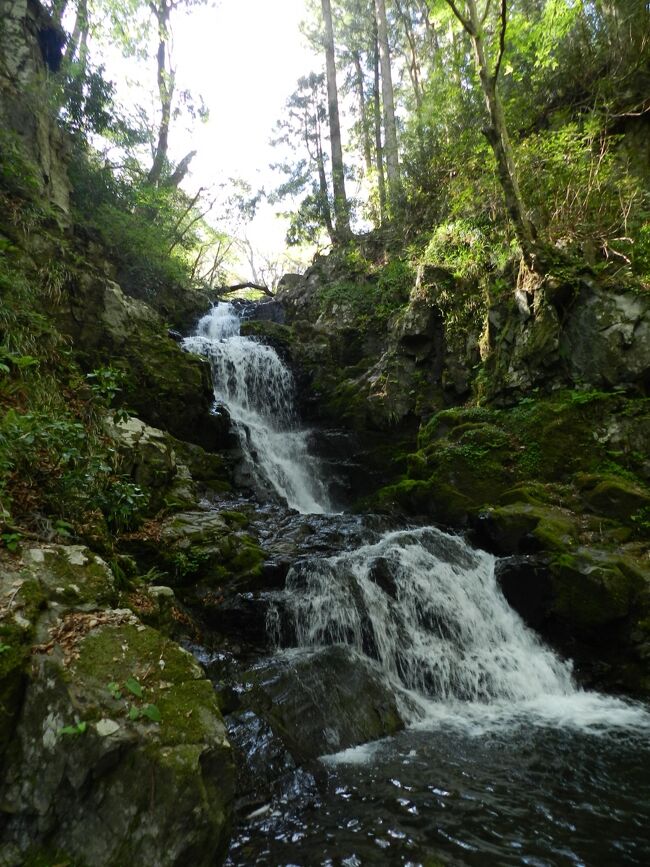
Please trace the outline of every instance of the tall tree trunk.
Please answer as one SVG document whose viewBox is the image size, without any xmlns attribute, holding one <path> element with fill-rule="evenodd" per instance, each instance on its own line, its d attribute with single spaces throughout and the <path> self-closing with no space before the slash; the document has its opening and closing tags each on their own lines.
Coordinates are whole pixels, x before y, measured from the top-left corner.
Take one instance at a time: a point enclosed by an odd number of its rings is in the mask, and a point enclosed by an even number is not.
<svg viewBox="0 0 650 867">
<path fill-rule="evenodd" d="M 394 99 L 385 0 L 375 0 L 381 73 L 382 95 L 385 142 L 385 156 L 388 185 L 388 204 L 389 212 L 393 211 L 400 197 L 401 187 L 396 124 L 394 106 Z"/>
<path fill-rule="evenodd" d="M 355 70 L 355 85 L 360 123 L 361 141 L 364 160 L 367 174 L 372 171 L 372 156 L 364 85 L 363 72 L 361 61 L 360 52 L 356 50 L 352 52 L 352 58 Z"/>
<path fill-rule="evenodd" d="M 157 80 L 161 111 L 161 116 L 156 147 L 151 168 L 148 175 L 148 182 L 154 185 L 159 184 L 167 159 L 172 104 L 175 85 L 175 71 L 170 67 L 167 71 L 167 53 L 169 41 L 169 24 L 170 8 L 167 4 L 167 0 L 158 0 L 157 5 L 151 4 L 151 9 L 158 21 L 158 33 L 159 41 L 157 55 Z"/>
<path fill-rule="evenodd" d="M 453 0 L 446 1 L 469 35 L 472 43 L 476 65 L 490 122 L 485 134 L 494 152 L 499 180 L 503 191 L 506 207 L 513 224 L 525 263 L 530 268 L 535 268 L 538 258 L 535 229 L 526 212 L 520 190 L 515 163 L 498 86 L 498 79 L 505 46 L 505 37 L 507 22 L 507 0 L 501 0 L 496 62 L 491 70 L 486 51 L 483 27 L 486 15 L 480 18 L 475 0 L 466 0 L 467 17 L 461 13 Z"/>
<path fill-rule="evenodd" d="M 418 114 L 419 114 L 422 107 L 422 90 L 420 80 L 420 70 L 417 53 L 417 48 L 415 35 L 410 17 L 407 10 L 405 11 L 403 5 L 399 0 L 395 0 L 396 9 L 403 25 L 407 41 L 409 46 L 410 58 L 407 63 L 413 89 L 414 97 Z"/>
<path fill-rule="evenodd" d="M 338 103 L 334 49 L 334 41 L 330 0 L 321 0 L 322 11 L 325 27 L 325 43 L 329 123 L 332 164 L 332 172 L 334 203 L 335 226 L 337 238 L 344 241 L 351 236 L 349 206 L 345 189 L 345 182 Z"/>
<path fill-rule="evenodd" d="M 385 221 L 386 213 L 386 194 L 382 139 L 382 117 L 380 95 L 380 63 L 377 24 L 375 19 L 373 23 L 374 51 L 373 63 L 374 69 L 373 101 L 374 113 L 375 147 L 379 200 L 379 220 L 380 224 Z"/>
</svg>

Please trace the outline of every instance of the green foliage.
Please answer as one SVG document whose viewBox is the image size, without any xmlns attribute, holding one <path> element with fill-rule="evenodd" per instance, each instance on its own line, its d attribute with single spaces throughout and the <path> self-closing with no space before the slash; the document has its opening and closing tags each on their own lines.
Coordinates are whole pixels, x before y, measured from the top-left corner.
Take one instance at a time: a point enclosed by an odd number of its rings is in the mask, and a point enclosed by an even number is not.
<svg viewBox="0 0 650 867">
<path fill-rule="evenodd" d="M 20 195 L 28 199 L 36 196 L 40 190 L 38 166 L 27 156 L 23 145 L 18 135 L 11 130 L 3 127 L 0 131 L 0 189 L 11 195 Z"/>
<path fill-rule="evenodd" d="M 69 725 L 62 728 L 58 733 L 62 736 L 77 736 L 82 734 L 86 732 L 88 725 L 86 721 L 81 721 L 73 725 Z"/>
<path fill-rule="evenodd" d="M 342 270 L 357 276 L 356 280 L 345 280 L 329 283 L 319 290 L 319 300 L 323 308 L 331 310 L 338 305 L 344 307 L 362 320 L 369 321 L 384 322 L 408 302 L 410 293 L 415 281 L 415 275 L 412 265 L 407 261 L 396 258 L 391 260 L 384 266 L 376 266 L 369 262 L 357 248 L 351 247 L 342 253 Z"/>
<path fill-rule="evenodd" d="M 211 556 L 209 552 L 191 548 L 187 551 L 178 550 L 174 552 L 171 560 L 176 576 L 183 579 L 196 575 L 209 560 Z"/>
<path fill-rule="evenodd" d="M 89 67 L 86 63 L 74 62 L 65 65 L 60 85 L 62 92 L 61 97 L 63 122 L 68 130 L 74 134 L 83 136 L 106 133 L 111 130 L 118 130 L 123 126 L 123 122 L 117 114 L 113 100 L 115 89 L 114 83 L 106 80 L 103 66 L 96 68 Z"/>
<path fill-rule="evenodd" d="M 576 247 L 589 241 L 607 257 L 613 257 L 620 263 L 630 263 L 634 254 L 634 240 L 650 216 L 648 196 L 628 170 L 625 159 L 620 150 L 621 137 L 607 135 L 595 117 L 583 123 L 566 123 L 560 128 L 530 135 L 521 142 L 519 153 L 523 193 L 534 211 L 538 225 L 549 242 Z"/>
<path fill-rule="evenodd" d="M 425 263 L 445 267 L 461 278 L 475 278 L 490 270 L 501 269 L 505 266 L 511 251 L 499 243 L 498 239 L 489 236 L 485 230 L 469 219 L 460 219 L 442 224 L 436 227 L 424 252 L 423 259 Z"/>
<path fill-rule="evenodd" d="M 135 678 L 131 676 L 126 680 L 124 685 L 127 690 L 138 698 L 142 698 L 143 694 L 143 690 L 141 685 Z"/>
</svg>

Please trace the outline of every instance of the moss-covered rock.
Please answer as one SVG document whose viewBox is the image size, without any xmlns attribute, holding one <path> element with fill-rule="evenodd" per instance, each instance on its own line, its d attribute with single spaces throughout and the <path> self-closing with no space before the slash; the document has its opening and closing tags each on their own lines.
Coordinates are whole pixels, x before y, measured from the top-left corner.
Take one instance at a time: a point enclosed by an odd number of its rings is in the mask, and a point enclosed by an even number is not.
<svg viewBox="0 0 650 867">
<path fill-rule="evenodd" d="M 174 585 L 188 588 L 193 593 L 200 581 L 204 590 L 232 584 L 236 581 L 253 580 L 260 577 L 266 556 L 255 540 L 244 531 L 250 521 L 243 511 L 208 509 L 179 512 L 163 520 L 161 524 L 130 535 L 123 544 L 143 562 L 166 573 L 168 581 Z"/>
<path fill-rule="evenodd" d="M 206 359 L 183 352 L 179 345 L 169 337 L 164 322 L 156 312 L 143 302 L 126 296 L 118 285 L 102 275 L 88 270 L 75 275 L 76 284 L 71 294 L 69 307 L 58 311 L 60 328 L 74 339 L 76 351 L 87 370 L 108 364 L 123 371 L 122 400 L 148 424 L 168 431 L 178 437 L 211 449 L 217 449 L 229 441 L 229 419 L 211 412 L 214 401 L 209 364 Z"/>
<path fill-rule="evenodd" d="M 629 520 L 635 513 L 650 506 L 650 493 L 636 482 L 624 477 L 604 477 L 596 475 L 584 477 L 580 480 L 580 484 L 585 502 L 595 513 L 622 520 Z"/>
<path fill-rule="evenodd" d="M 34 548 L 13 571 L 3 571 L 0 577 L 7 620 L 28 636 L 32 661 L 28 669 L 18 661 L 25 696 L 15 710 L 0 795 L 4 844 L 24 860 L 46 850 L 63 852 L 77 863 L 117 867 L 133 859 L 162 865 L 211 864 L 225 852 L 233 787 L 232 759 L 214 690 L 190 655 L 154 629 L 144 626 L 130 610 L 108 607 L 116 592 L 110 570 L 97 558 L 79 547 Z"/>
<path fill-rule="evenodd" d="M 623 620 L 633 614 L 642 593 L 649 585 L 650 575 L 624 556 L 618 554 L 590 549 L 579 548 L 572 553 L 561 553 L 551 559 L 551 569 L 556 593 L 555 611 L 570 627 L 575 634 L 596 636 L 600 627 Z"/>
</svg>

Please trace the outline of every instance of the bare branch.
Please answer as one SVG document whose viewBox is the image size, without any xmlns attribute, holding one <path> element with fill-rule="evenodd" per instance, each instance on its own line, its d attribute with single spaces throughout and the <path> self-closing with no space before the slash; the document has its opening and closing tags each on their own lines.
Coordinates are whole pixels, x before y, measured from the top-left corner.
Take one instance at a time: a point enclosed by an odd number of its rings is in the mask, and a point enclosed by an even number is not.
<svg viewBox="0 0 650 867">
<path fill-rule="evenodd" d="M 483 14 L 480 20 L 480 25 L 482 28 L 488 16 L 491 6 L 491 4 L 492 0 L 487 0 L 485 9 Z"/>
<path fill-rule="evenodd" d="M 197 151 L 196 150 L 192 150 L 179 162 L 175 170 L 169 178 L 164 183 L 165 186 L 170 187 L 178 187 L 187 173 L 191 162 L 196 155 Z"/>
<path fill-rule="evenodd" d="M 259 291 L 271 298 L 275 297 L 271 289 L 267 286 L 251 282 L 245 282 L 226 287 L 219 287 L 218 294 L 229 294 L 236 291 L 249 288 Z"/>
</svg>

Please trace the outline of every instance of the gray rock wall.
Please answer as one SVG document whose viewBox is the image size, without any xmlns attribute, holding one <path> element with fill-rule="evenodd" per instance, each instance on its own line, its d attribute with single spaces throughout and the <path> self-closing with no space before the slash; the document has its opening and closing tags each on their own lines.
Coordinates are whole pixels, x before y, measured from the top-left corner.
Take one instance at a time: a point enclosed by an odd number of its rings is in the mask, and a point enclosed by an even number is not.
<svg viewBox="0 0 650 867">
<path fill-rule="evenodd" d="M 65 37 L 38 0 L 0 0 L 0 126 L 15 133 L 37 169 L 37 182 L 40 195 L 64 215 L 68 215 L 70 187 L 67 175 L 67 146 L 64 134 L 56 122 L 53 109 L 54 77 L 61 46 Z"/>
</svg>

